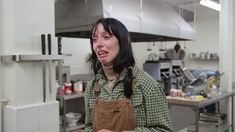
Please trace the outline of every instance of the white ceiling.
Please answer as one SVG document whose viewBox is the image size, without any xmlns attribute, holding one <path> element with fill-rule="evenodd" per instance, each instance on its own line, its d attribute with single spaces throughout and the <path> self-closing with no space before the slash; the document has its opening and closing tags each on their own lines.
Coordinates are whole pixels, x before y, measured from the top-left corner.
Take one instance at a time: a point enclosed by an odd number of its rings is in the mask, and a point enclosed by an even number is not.
<svg viewBox="0 0 235 132">
<path fill-rule="evenodd" d="M 201 19 L 199 20 L 204 19 L 208 19 L 219 18 L 219 14 L 220 12 L 206 7 L 201 5 L 199 5 L 198 7 L 197 5 L 196 13 L 197 19 Z"/>
<path fill-rule="evenodd" d="M 197 6 L 199 4 L 200 0 L 164 0 L 167 2 L 177 6 L 180 7 L 180 6 L 185 7 L 192 7 L 196 4 Z M 211 0 L 218 3 L 219 3 L 220 0 Z"/>
<path fill-rule="evenodd" d="M 218 18 L 219 16 L 219 12 L 212 9 L 206 7 L 199 4 L 200 0 L 164 0 L 168 3 L 174 6 L 179 7 L 183 9 L 185 9 L 194 13 L 192 15 L 196 14 L 196 19 L 207 19 Z M 219 0 L 212 0 L 214 1 L 218 3 L 219 3 Z"/>
</svg>

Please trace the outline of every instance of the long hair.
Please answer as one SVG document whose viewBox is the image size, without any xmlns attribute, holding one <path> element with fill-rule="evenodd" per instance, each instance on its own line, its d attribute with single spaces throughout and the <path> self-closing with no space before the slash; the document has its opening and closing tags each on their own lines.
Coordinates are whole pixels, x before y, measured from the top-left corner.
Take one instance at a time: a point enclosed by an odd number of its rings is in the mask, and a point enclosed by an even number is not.
<svg viewBox="0 0 235 132">
<path fill-rule="evenodd" d="M 112 18 L 101 18 L 95 23 L 91 30 L 90 35 L 90 40 L 91 48 L 92 52 L 90 58 L 88 59 L 88 63 L 89 61 L 91 65 L 91 69 L 93 70 L 94 74 L 97 74 L 102 68 L 102 66 L 97 57 L 93 49 L 93 46 L 92 35 L 96 30 L 98 24 L 102 24 L 105 30 L 106 31 L 117 38 L 119 45 L 120 49 L 119 53 L 114 60 L 113 67 L 114 72 L 120 74 L 125 68 L 128 69 L 128 73 L 124 80 L 124 95 L 129 98 L 132 94 L 133 93 L 132 88 L 132 81 L 133 79 L 131 70 L 129 67 L 133 66 L 135 63 L 135 62 L 131 45 L 131 42 L 129 33 L 127 29 L 119 20 Z"/>
</svg>

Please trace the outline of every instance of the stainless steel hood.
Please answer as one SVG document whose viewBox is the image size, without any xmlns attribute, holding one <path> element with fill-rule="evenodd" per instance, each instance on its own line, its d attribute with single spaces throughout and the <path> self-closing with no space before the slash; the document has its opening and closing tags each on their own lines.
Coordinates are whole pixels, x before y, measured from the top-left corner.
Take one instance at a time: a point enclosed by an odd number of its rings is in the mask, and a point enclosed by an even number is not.
<svg viewBox="0 0 235 132">
<path fill-rule="evenodd" d="M 111 17 L 116 18 L 122 22 L 123 22 L 129 31 L 133 42 L 163 41 L 193 40 L 195 33 L 189 24 L 169 5 L 163 0 L 57 0 L 55 3 L 55 22 L 56 36 L 72 37 L 77 38 L 89 38 L 89 33 L 93 24 L 100 18 L 105 17 Z"/>
</svg>

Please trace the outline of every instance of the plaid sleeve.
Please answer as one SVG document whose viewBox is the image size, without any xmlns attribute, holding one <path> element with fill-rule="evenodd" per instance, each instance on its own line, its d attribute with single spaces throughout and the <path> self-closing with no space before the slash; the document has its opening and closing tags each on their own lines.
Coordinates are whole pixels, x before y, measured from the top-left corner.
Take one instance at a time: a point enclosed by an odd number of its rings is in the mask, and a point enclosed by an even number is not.
<svg viewBox="0 0 235 132">
<path fill-rule="evenodd" d="M 91 107 L 94 97 L 93 99 L 92 92 L 93 81 L 90 81 L 87 85 L 85 93 L 85 116 L 86 114 L 85 119 L 85 127 L 84 131 L 87 132 L 91 132 L 93 131 L 92 124 L 92 105 Z"/>
<path fill-rule="evenodd" d="M 170 117 L 169 111 L 166 99 L 162 89 L 158 83 L 158 82 L 153 79 L 152 77 L 145 73 L 141 76 L 140 81 L 141 79 L 140 84 L 141 90 L 143 94 L 143 102 L 145 114 L 146 122 L 144 126 L 140 126 L 135 129 L 135 131 L 142 132 L 172 132 L 173 130 L 171 122 Z M 143 120 L 143 116 L 137 114 L 137 118 L 138 118 L 142 117 L 142 121 Z"/>
</svg>

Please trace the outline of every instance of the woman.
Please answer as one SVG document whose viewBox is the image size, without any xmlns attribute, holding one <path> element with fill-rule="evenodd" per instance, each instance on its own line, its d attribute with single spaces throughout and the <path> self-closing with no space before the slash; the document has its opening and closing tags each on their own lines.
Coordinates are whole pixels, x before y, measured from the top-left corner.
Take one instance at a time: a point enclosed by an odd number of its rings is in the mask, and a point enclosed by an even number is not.
<svg viewBox="0 0 235 132">
<path fill-rule="evenodd" d="M 131 45 L 128 31 L 124 25 L 119 21 L 113 18 L 103 18 L 98 20 L 92 29 L 90 40 L 92 49 L 92 53 L 89 60 L 95 76 L 94 79 L 89 82 L 86 88 L 85 97 L 86 121 L 85 131 L 111 132 L 112 131 L 138 131 L 142 132 L 147 131 L 159 131 L 164 132 L 173 131 L 170 119 L 166 100 L 163 92 L 158 83 L 153 78 L 143 71 L 136 67 Z"/>
</svg>

